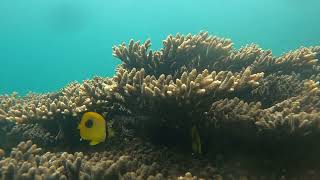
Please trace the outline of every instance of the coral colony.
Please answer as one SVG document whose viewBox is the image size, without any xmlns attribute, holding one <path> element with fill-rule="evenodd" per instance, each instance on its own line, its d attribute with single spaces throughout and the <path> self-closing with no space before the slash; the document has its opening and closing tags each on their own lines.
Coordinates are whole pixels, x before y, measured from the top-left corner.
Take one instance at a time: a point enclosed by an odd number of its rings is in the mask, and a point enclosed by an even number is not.
<svg viewBox="0 0 320 180">
<path fill-rule="evenodd" d="M 0 96 L 0 171 L 1 179 L 119 179 L 239 179 L 243 180 L 254 179 L 320 179 L 319 155 L 320 99 L 319 83 L 320 77 L 320 47 L 303 47 L 278 57 L 273 56 L 271 50 L 264 50 L 253 44 L 234 50 L 231 40 L 209 35 L 206 31 L 194 35 L 169 35 L 163 42 L 163 47 L 158 51 L 150 50 L 151 40 L 143 42 L 130 40 L 128 44 L 124 43 L 113 47 L 113 55 L 122 62 L 117 68 L 114 76 L 110 78 L 98 77 L 78 83 L 71 83 L 57 92 L 42 94 L 29 94 L 21 98 L 16 94 Z M 100 113 L 115 131 L 115 136 L 95 146 L 89 146 L 87 142 L 80 141 L 79 131 L 77 127 L 83 114 L 90 111 Z M 197 147 L 201 146 L 201 152 L 194 152 L 192 133 L 197 135 Z"/>
</svg>

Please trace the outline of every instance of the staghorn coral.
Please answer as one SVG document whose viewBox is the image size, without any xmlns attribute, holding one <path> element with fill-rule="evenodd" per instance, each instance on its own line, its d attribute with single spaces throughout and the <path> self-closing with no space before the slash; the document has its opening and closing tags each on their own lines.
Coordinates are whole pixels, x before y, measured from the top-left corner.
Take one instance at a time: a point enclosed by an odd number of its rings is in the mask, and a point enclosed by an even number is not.
<svg viewBox="0 0 320 180">
<path fill-rule="evenodd" d="M 245 88 L 247 86 L 252 86 L 259 85 L 259 80 L 263 77 L 263 73 L 251 74 L 250 68 L 246 68 L 243 72 L 233 74 L 232 72 L 224 71 L 217 72 L 215 71 L 210 72 L 206 69 L 199 74 L 195 68 L 190 72 L 185 72 L 178 78 L 173 80 L 171 75 L 166 76 L 162 74 L 157 80 L 154 76 L 145 76 L 144 69 L 138 71 L 135 69 L 129 72 L 120 72 L 116 80 L 119 82 L 119 87 L 123 86 L 124 91 L 128 95 L 141 92 L 143 94 L 147 96 L 151 96 L 155 97 L 159 96 L 164 97 L 171 97 L 169 96 L 185 98 L 191 97 L 195 95 L 203 95 L 215 92 L 223 91 L 232 92 L 241 88 Z"/>
<path fill-rule="evenodd" d="M 319 73 L 320 67 L 320 65 L 318 61 L 319 55 L 319 51 L 320 51 L 318 46 L 314 47 L 309 47 L 311 48 L 301 47 L 301 48 L 294 51 L 291 51 L 277 58 L 273 57 L 270 55 L 265 56 L 252 63 L 253 68 L 253 72 L 259 71 L 258 72 L 264 71 L 267 74 L 280 72 L 284 74 L 291 74 L 292 72 L 299 73 L 305 78 L 310 78 L 310 76 L 315 75 L 313 74 Z"/>
<path fill-rule="evenodd" d="M 131 39 L 127 47 L 125 43 L 113 47 L 113 55 L 121 60 L 125 69 L 131 70 L 133 68 L 139 69 L 144 68 L 147 74 L 153 75 L 157 77 L 163 74 L 181 75 L 184 71 L 179 68 L 186 67 L 191 67 L 197 64 L 201 64 L 201 68 L 204 68 L 215 63 L 213 61 L 219 61 L 228 55 L 232 48 L 232 42 L 228 39 L 219 38 L 215 36 L 209 36 L 207 32 L 201 32 L 196 35 L 187 34 L 186 36 L 178 34 L 175 36 L 169 35 L 163 42 L 163 48 L 159 51 L 152 52 L 152 50 L 148 51 L 148 49 L 151 45 L 151 41 L 148 40 L 140 46 L 140 41 L 135 42 Z M 200 68 L 200 66 L 192 68 Z"/>
<path fill-rule="evenodd" d="M 286 73 L 296 72 L 308 77 L 314 73 L 319 72 L 320 68 L 318 60 L 319 56 L 319 47 L 311 47 L 309 48 L 303 47 L 297 50 L 289 52 L 279 57 L 274 57 L 270 50 L 265 51 L 254 44 L 248 45 L 238 50 L 232 49 L 232 42 L 228 39 L 224 39 L 213 36 L 209 36 L 207 32 L 200 32 L 199 34 L 193 35 L 189 34 L 185 36 L 178 34 L 175 36 L 169 35 L 163 42 L 163 48 L 159 51 L 148 51 L 152 41 L 148 40 L 140 46 L 140 41 L 135 42 L 131 39 L 127 47 L 125 43 L 113 47 L 113 55 L 122 61 L 124 68 L 130 70 L 133 68 L 139 69 L 144 68 L 147 74 L 158 77 L 162 74 L 166 75 L 170 74 L 175 77 L 180 75 L 185 71 L 190 71 L 194 68 L 200 71 L 207 69 L 210 71 L 214 70 L 219 71 L 223 70 L 238 71 L 249 66 L 253 66 L 253 72 L 275 73 L 279 71 Z"/>
</svg>

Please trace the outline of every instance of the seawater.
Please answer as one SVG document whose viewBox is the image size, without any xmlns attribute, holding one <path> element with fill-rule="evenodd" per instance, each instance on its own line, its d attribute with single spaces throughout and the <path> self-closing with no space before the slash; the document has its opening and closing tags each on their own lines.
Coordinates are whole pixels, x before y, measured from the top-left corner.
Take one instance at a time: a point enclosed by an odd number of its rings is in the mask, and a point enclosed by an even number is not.
<svg viewBox="0 0 320 180">
<path fill-rule="evenodd" d="M 111 47 L 124 41 L 128 42 L 131 38 L 143 41 L 149 38 L 153 41 L 151 49 L 156 50 L 161 48 L 162 41 L 168 34 L 184 33 L 197 33 L 202 30 L 207 30 L 209 34 L 233 39 L 236 49 L 248 43 L 256 43 L 264 49 L 272 49 L 274 55 L 278 55 L 301 46 L 320 45 L 319 0 L 157 0 L 33 0 L 0 0 L 0 94 L 16 92 L 23 95 L 30 91 L 39 93 L 58 90 L 70 82 L 75 80 L 80 81 L 91 78 L 96 75 L 101 76 L 112 76 L 115 71 L 115 67 L 121 62 L 112 57 Z"/>
</svg>

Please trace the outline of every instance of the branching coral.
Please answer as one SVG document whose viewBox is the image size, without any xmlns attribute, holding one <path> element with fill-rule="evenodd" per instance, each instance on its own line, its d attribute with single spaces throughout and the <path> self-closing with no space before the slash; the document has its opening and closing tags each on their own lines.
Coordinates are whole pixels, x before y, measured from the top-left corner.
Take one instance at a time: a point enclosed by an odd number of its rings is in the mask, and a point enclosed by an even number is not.
<svg viewBox="0 0 320 180">
<path fill-rule="evenodd" d="M 118 58 L 123 62 L 123 67 L 129 70 L 133 68 L 139 69 L 144 68 L 147 74 L 159 77 L 161 74 L 181 75 L 185 70 L 190 71 L 195 68 L 199 71 L 206 69 L 210 71 L 214 70 L 219 71 L 223 70 L 240 71 L 250 65 L 254 67 L 252 72 L 257 72 L 274 73 L 280 71 L 288 73 L 294 72 L 301 73 L 304 75 L 309 76 L 316 72 L 319 72 L 320 68 L 318 60 L 320 52 L 319 47 L 303 48 L 289 52 L 279 57 L 273 57 L 270 50 L 265 51 L 253 44 L 244 47 L 238 50 L 232 49 L 232 42 L 228 39 L 224 39 L 213 36 L 209 36 L 207 32 L 201 32 L 196 35 L 187 34 L 186 36 L 178 34 L 175 36 L 169 35 L 163 42 L 163 48 L 159 51 L 148 51 L 152 42 L 148 40 L 140 46 L 140 41 L 135 42 L 131 39 L 128 46 L 124 43 L 118 46 L 113 46 L 113 55 Z"/>
<path fill-rule="evenodd" d="M 217 61 L 221 60 L 229 54 L 232 48 L 232 42 L 228 39 L 224 39 L 213 36 L 209 36 L 207 32 L 201 32 L 196 35 L 187 34 L 186 36 L 178 34 L 175 36 L 169 35 L 163 42 L 163 48 L 159 51 L 151 52 L 153 51 L 147 51 L 151 44 L 151 40 L 147 40 L 144 44 L 140 45 L 140 41 L 135 42 L 131 39 L 128 46 L 124 43 L 118 46 L 113 46 L 113 55 L 121 60 L 125 69 L 131 70 L 133 68 L 139 69 L 144 68 L 147 74 L 153 75 L 157 77 L 162 74 L 181 75 L 183 72 L 183 67 L 196 68 L 200 70 L 212 65 Z"/>
<path fill-rule="evenodd" d="M 319 83 L 315 83 L 313 80 L 309 80 L 304 83 L 304 89 L 300 95 L 293 97 L 276 104 L 270 108 L 263 110 L 265 111 L 265 115 L 261 117 L 259 121 L 256 124 L 266 129 L 275 128 L 280 128 L 287 131 L 291 133 L 297 131 L 305 135 L 314 132 L 318 132 L 318 129 L 320 121 L 319 110 L 320 112 L 320 106 L 319 99 L 320 101 Z"/>
<path fill-rule="evenodd" d="M 119 69 L 114 81 L 117 82 L 118 86 L 117 92 L 123 94 L 127 107 L 136 113 L 140 113 L 142 111 L 147 114 L 162 114 L 161 118 L 161 123 L 168 123 L 172 125 L 180 126 L 183 124 L 200 123 L 193 120 L 190 115 L 188 119 L 184 119 L 188 117 L 179 117 L 178 113 L 184 114 L 187 112 L 192 115 L 201 119 L 203 111 L 203 107 L 205 107 L 214 100 L 226 96 L 234 96 L 241 91 L 249 89 L 259 85 L 259 82 L 263 76 L 263 73 L 251 74 L 250 66 L 240 73 L 233 73 L 229 71 L 210 72 L 206 69 L 199 73 L 195 68 L 190 72 L 184 72 L 180 77 L 175 79 L 171 75 L 167 75 L 162 74 L 158 79 L 154 76 L 146 75 L 144 69 L 138 70 L 134 68 L 130 71 L 126 71 L 125 69 Z M 163 115 L 169 113 L 168 119 Z"/>
<path fill-rule="evenodd" d="M 230 121 L 237 123 L 246 120 L 250 121 L 252 129 L 270 129 L 279 127 L 287 129 L 287 133 L 291 133 L 298 127 L 305 127 L 307 123 L 316 127 L 319 112 L 317 100 L 319 96 L 318 83 L 307 78 L 318 79 L 313 75 L 319 73 L 319 47 L 303 48 L 287 53 L 279 57 L 273 57 L 271 51 L 264 51 L 256 45 L 246 46 L 238 50 L 232 49 L 232 43 L 228 40 L 208 36 L 205 31 L 193 36 L 189 35 L 185 36 L 178 34 L 174 36 L 170 36 L 165 40 L 163 49 L 154 53 L 145 51 L 150 47 L 150 41 L 146 41 L 146 45 L 140 45 L 131 40 L 127 48 L 124 44 L 113 48 L 115 56 L 123 61 L 123 65 L 119 69 L 114 80 L 118 85 L 118 90 L 123 96 L 127 105 L 133 104 L 132 109 L 137 109 L 136 111 L 159 113 L 166 109 L 176 109 L 172 113 L 178 113 L 180 109 L 188 113 L 197 112 L 197 116 L 189 115 L 190 122 L 202 126 L 213 120 L 224 123 Z M 302 104 L 294 100 L 293 104 L 300 104 L 295 106 L 303 106 L 303 109 L 286 114 L 288 110 L 281 112 L 272 112 L 271 109 L 293 99 L 310 99 L 310 92 L 312 92 L 312 101 L 303 103 Z M 204 119 L 201 113 L 206 112 L 208 120 L 200 121 L 195 119 Z M 187 125 L 186 116 L 181 116 Z M 294 117 L 300 119 L 298 124 Z M 207 108 L 213 103 L 211 109 Z"/>
<path fill-rule="evenodd" d="M 63 118 L 71 116 L 75 117 L 84 112 L 88 110 L 93 110 L 97 108 L 102 104 L 108 103 L 106 99 L 109 96 L 113 96 L 117 97 L 117 94 L 111 94 L 108 92 L 112 91 L 113 86 L 113 82 L 108 78 L 101 78 L 97 77 L 92 80 L 87 80 L 80 84 L 75 82 L 71 83 L 56 93 L 42 94 L 29 94 L 24 97 L 18 97 L 16 94 L 10 95 L 1 96 L 0 100 L 1 104 L 0 115 L 0 119 L 4 119 L 14 121 L 21 123 L 28 121 L 35 120 L 49 120 Z"/>
<path fill-rule="evenodd" d="M 311 47 L 309 48 L 303 47 L 294 51 L 291 51 L 277 58 L 273 58 L 270 56 L 263 57 L 263 58 L 258 60 L 253 63 L 254 71 L 262 71 L 266 73 L 267 74 L 280 72 L 286 74 L 291 74 L 292 72 L 299 73 L 305 78 L 309 78 L 320 71 L 320 66 L 318 58 L 319 58 L 319 53 L 320 51 L 318 46 L 316 47 Z"/>
<path fill-rule="evenodd" d="M 185 147 L 189 142 L 189 131 L 192 126 L 200 129 L 200 136 L 204 143 L 204 153 L 213 144 L 225 143 L 229 136 L 242 142 L 246 141 L 243 146 L 267 144 L 282 144 L 278 140 L 282 138 L 288 142 L 305 142 L 313 145 L 320 135 L 320 92 L 319 88 L 320 72 L 320 47 L 304 47 L 286 53 L 279 57 L 273 56 L 271 50 L 264 50 L 253 44 L 245 46 L 239 49 L 234 49 L 231 40 L 209 35 L 206 31 L 193 35 L 169 35 L 163 42 L 163 47 L 157 51 L 150 50 L 151 44 L 150 40 L 143 42 L 130 40 L 128 44 L 124 43 L 113 47 L 113 55 L 123 62 L 116 68 L 116 74 L 110 78 L 96 77 L 90 80 L 86 80 L 81 83 L 73 82 L 55 93 L 39 94 L 30 94 L 24 97 L 20 97 L 16 94 L 0 96 L 0 122 L 10 121 L 29 124 L 21 126 L 26 135 L 41 143 L 41 139 L 29 132 L 38 132 L 43 135 L 52 123 L 56 129 L 75 129 L 77 123 L 83 113 L 87 111 L 95 111 L 109 118 L 116 118 L 114 126 L 123 131 L 120 136 L 127 134 L 143 137 L 159 138 L 165 141 L 172 141 L 174 145 Z M 136 159 L 125 155 L 114 158 L 107 156 L 96 155 L 92 156 L 64 154 L 34 154 L 33 150 L 38 151 L 27 142 L 31 156 L 21 157 L 23 153 L 28 150 L 12 150 L 12 157 L 24 161 L 19 163 L 7 158 L 1 161 L 4 166 L 1 171 L 3 177 L 10 178 L 14 176 L 31 178 L 35 176 L 53 178 L 93 179 L 99 176 L 104 176 L 108 178 L 121 177 L 126 179 L 160 179 L 171 176 L 169 172 L 159 174 L 158 164 L 147 166 L 138 163 Z M 180 179 L 189 179 L 193 178 L 191 174 L 179 173 Z M 50 156 L 51 160 L 37 161 L 45 156 Z M 70 132 L 67 137 L 78 137 L 75 132 Z M 101 158 L 105 160 L 93 166 Z M 53 138 L 50 133 L 44 137 Z M 116 115 L 122 116 L 117 121 Z M 215 178 L 223 178 L 219 174 Z M 53 173 L 57 171 L 64 175 Z"/>
<path fill-rule="evenodd" d="M 319 111 L 318 106 L 318 84 L 319 64 L 318 60 L 320 52 L 320 47 L 301 48 L 287 53 L 279 57 L 274 57 L 270 50 L 264 51 L 256 45 L 252 44 L 239 49 L 233 49 L 231 40 L 210 36 L 205 31 L 195 35 L 169 35 L 163 42 L 163 48 L 158 51 L 149 50 L 151 43 L 150 39 L 143 43 L 130 41 L 128 45 L 124 43 L 113 47 L 113 55 L 123 62 L 117 69 L 116 74 L 113 78 L 103 78 L 97 77 L 91 80 L 85 80 L 82 84 L 74 82 L 70 84 L 56 93 L 38 95 L 32 94 L 25 97 L 18 97 L 17 94 L 1 96 L 0 101 L 0 118 L 21 123 L 30 122 L 28 121 L 44 123 L 40 120 L 56 120 L 61 127 L 61 119 L 71 118 L 78 119 L 84 111 L 96 111 L 102 114 L 123 110 L 138 115 L 142 113 L 157 115 L 158 123 L 169 122 L 170 126 L 179 126 L 183 124 L 194 124 L 200 127 L 206 127 L 209 122 L 223 121 L 242 122 L 244 117 L 254 123 L 256 130 L 261 127 L 265 129 L 278 127 L 279 122 L 288 122 L 289 129 L 297 129 L 296 120 L 291 120 L 299 114 L 313 122 L 317 121 L 316 115 Z M 295 104 L 294 107 L 300 107 L 300 111 L 291 109 L 289 115 L 288 108 L 274 111 L 275 107 L 283 106 L 288 103 Z M 313 92 L 312 101 L 307 103 L 305 99 L 311 98 L 309 91 Z M 311 115 L 306 117 L 305 112 Z M 230 107 L 236 108 L 230 111 Z M 249 113 L 247 108 L 252 109 Z M 259 109 L 255 106 L 259 104 Z"/>
<path fill-rule="evenodd" d="M 179 174 L 183 174 L 183 170 L 179 169 L 179 167 L 172 164 L 173 162 L 178 160 L 179 157 L 174 154 L 168 154 L 169 152 L 164 149 L 157 150 L 152 146 L 143 144 L 137 140 L 133 140 L 121 151 L 116 147 L 112 150 L 108 151 L 87 153 L 77 152 L 73 153 L 61 152 L 57 153 L 45 152 L 30 141 L 22 142 L 16 147 L 12 149 L 9 157 L 3 157 L 0 161 L 0 177 L 5 180 L 14 179 L 85 179 L 165 179 L 177 177 Z M 204 163 L 200 163 L 203 170 L 202 174 L 206 177 L 210 176 L 210 173 L 215 174 L 220 173 L 217 171 L 212 171 L 206 172 L 204 167 L 213 167 Z M 187 165 L 190 167 L 192 163 L 190 158 L 190 165 Z M 194 171 L 194 169 L 189 170 Z"/>
<path fill-rule="evenodd" d="M 215 124 L 226 124 L 231 121 L 246 123 L 244 127 L 249 127 L 256 123 L 258 129 L 267 130 L 271 130 L 290 134 L 298 132 L 304 135 L 318 132 L 319 122 L 320 122 L 319 113 L 320 108 L 319 103 L 320 93 L 318 89 L 320 85 L 311 80 L 305 82 L 303 90 L 300 95 L 292 97 L 265 109 L 262 108 L 260 102 L 256 103 L 248 103 L 241 101 L 237 98 L 229 100 L 229 99 L 220 100 L 213 103 L 208 113 L 208 119 L 215 122 Z"/>
</svg>

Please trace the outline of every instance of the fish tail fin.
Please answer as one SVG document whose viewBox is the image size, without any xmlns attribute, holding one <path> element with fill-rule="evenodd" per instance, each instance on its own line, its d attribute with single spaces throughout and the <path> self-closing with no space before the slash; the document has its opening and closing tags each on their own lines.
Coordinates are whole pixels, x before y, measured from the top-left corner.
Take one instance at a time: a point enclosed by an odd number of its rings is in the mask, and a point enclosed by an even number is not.
<svg viewBox="0 0 320 180">
<path fill-rule="evenodd" d="M 89 145 L 93 146 L 99 144 L 101 142 L 95 141 L 91 141 Z"/>
</svg>

